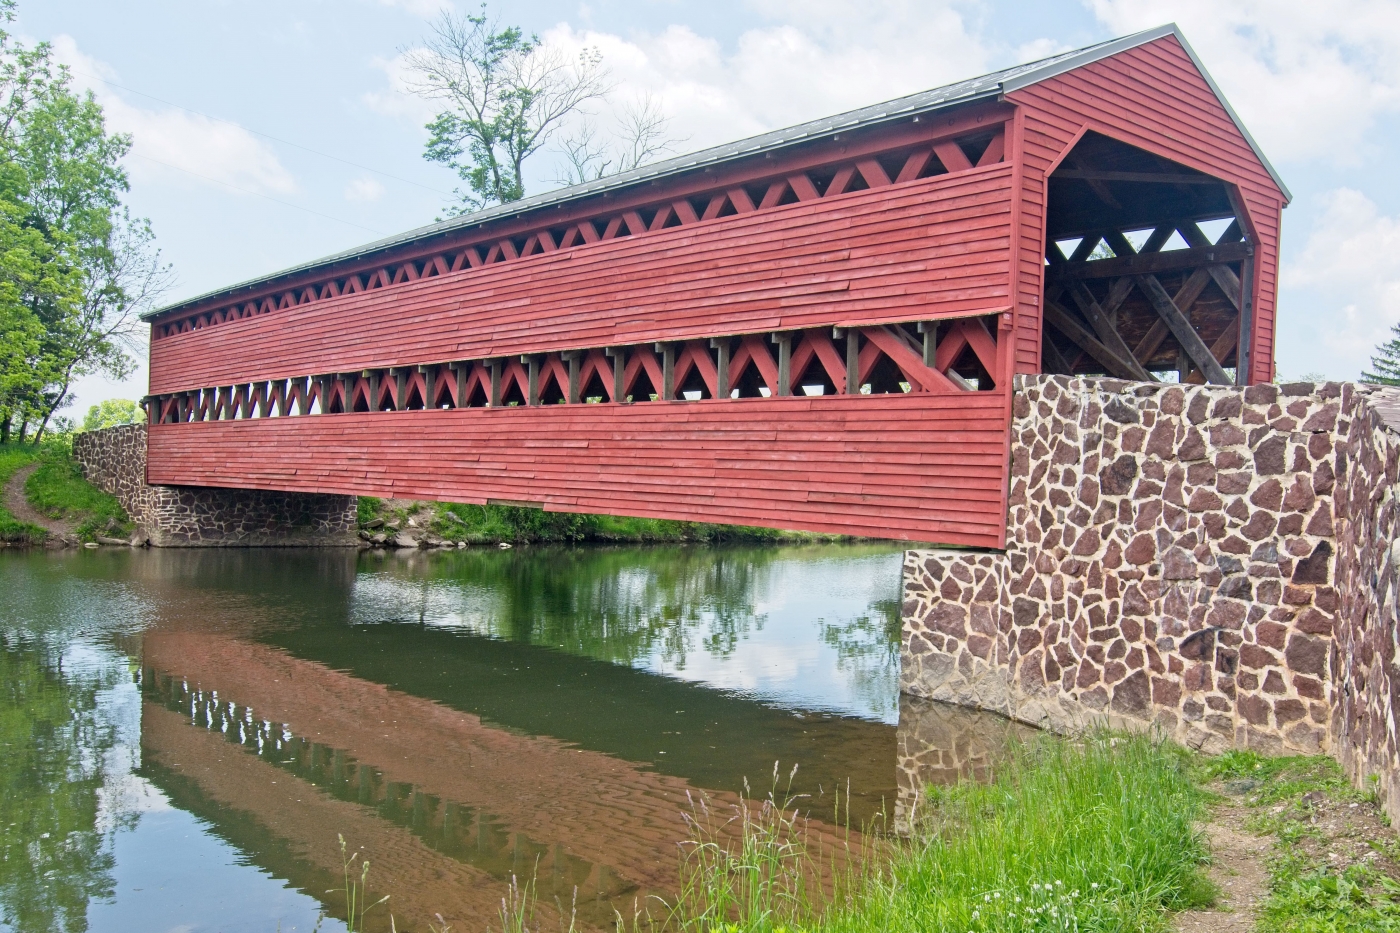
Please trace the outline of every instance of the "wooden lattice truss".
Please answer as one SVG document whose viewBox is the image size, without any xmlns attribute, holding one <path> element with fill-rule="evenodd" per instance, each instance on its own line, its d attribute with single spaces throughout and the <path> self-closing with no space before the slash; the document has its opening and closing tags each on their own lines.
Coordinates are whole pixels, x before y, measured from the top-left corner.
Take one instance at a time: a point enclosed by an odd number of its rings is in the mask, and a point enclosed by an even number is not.
<svg viewBox="0 0 1400 933">
<path fill-rule="evenodd" d="M 974 392 L 994 389 L 1001 367 L 999 329 L 1009 323 L 1005 314 L 900 324 L 813 329 L 652 344 L 570 350 L 491 359 L 441 362 L 211 387 L 146 399 L 151 422 L 168 423 L 355 412 L 386 412 L 423 409 L 758 398 L 762 397 Z"/>
<path fill-rule="evenodd" d="M 952 173 L 1001 162 L 1005 157 L 1003 128 L 999 125 L 950 138 L 839 161 L 825 166 L 791 170 L 782 174 L 682 197 L 672 197 L 620 211 L 614 209 L 590 218 L 448 248 L 387 263 L 380 267 L 348 273 L 340 271 L 311 282 L 161 322 L 151 329 L 155 340 L 359 293 L 394 287 L 425 279 L 454 275 L 535 256 L 722 219 Z"/>
</svg>

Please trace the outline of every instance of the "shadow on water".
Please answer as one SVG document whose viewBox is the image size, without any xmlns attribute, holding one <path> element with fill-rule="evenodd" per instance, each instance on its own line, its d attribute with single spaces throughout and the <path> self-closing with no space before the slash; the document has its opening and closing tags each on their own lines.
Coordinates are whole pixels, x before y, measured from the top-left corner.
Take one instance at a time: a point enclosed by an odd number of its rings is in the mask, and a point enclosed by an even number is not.
<svg viewBox="0 0 1400 933">
<path fill-rule="evenodd" d="M 338 875 L 337 831 L 371 857 L 376 888 L 392 895 L 400 930 L 439 913 L 469 929 L 494 918 L 507 880 L 536 876 L 545 916 L 577 893 L 580 921 L 600 927 L 641 899 L 674 891 L 686 801 L 699 794 L 727 806 L 745 781 L 766 791 L 775 761 L 800 764 L 792 789 L 806 797 L 818 835 L 838 845 L 843 831 L 830 823 L 838 792 L 853 825 L 897 823 L 920 783 L 984 771 L 1007 733 L 1000 720 L 897 699 L 899 552 L 887 546 L 824 547 L 527 549 L 400 555 L 320 551 L 116 551 L 0 560 L 0 580 L 11 594 L 2 627 L 42 638 L 85 630 L 140 669 L 132 735 L 139 735 L 141 780 L 256 867 L 340 912 L 326 892 Z M 196 914 L 191 930 L 221 921 Z M 99 883 L 85 897 L 105 897 Z"/>
</svg>

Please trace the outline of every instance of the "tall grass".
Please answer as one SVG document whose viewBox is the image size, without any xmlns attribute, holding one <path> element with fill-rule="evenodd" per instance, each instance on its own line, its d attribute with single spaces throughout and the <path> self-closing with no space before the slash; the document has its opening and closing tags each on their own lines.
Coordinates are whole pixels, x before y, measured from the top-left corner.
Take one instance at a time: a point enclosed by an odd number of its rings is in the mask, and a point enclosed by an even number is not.
<svg viewBox="0 0 1400 933">
<path fill-rule="evenodd" d="M 698 834 L 683 870 L 684 888 L 673 917 L 682 929 L 739 933 L 776 933 L 783 930 L 818 930 L 836 933 L 901 930 L 941 933 L 1040 931 L 1149 931 L 1167 928 L 1168 912 L 1211 903 L 1215 891 L 1201 872 L 1207 850 L 1195 825 L 1205 801 L 1193 781 L 1186 753 L 1148 738 L 1095 735 L 1074 743 L 1049 737 L 1014 749 L 990 783 L 928 789 L 915 816 L 915 835 L 825 885 L 814 883 L 816 859 L 807 847 L 797 815 L 762 809 L 742 826 L 742 840 L 723 852 L 713 837 Z"/>
</svg>

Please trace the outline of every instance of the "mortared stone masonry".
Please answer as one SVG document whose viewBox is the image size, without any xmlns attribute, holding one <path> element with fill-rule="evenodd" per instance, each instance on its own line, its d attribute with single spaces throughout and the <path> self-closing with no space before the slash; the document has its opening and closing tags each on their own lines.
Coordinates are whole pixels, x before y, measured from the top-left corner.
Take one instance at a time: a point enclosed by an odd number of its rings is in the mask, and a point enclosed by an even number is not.
<svg viewBox="0 0 1400 933">
<path fill-rule="evenodd" d="M 1400 714 L 1396 610 L 1400 557 L 1397 461 L 1400 457 L 1400 391 L 1341 383 L 1262 385 L 1245 388 L 1157 384 L 1052 376 L 1017 377 L 1014 396 L 1007 547 L 1005 551 L 913 550 L 905 555 L 901 689 L 908 694 L 985 709 L 1060 732 L 1098 723 L 1129 728 L 1156 727 L 1185 744 L 1211 751 L 1245 747 L 1278 753 L 1329 753 L 1341 760 L 1358 783 L 1378 777 L 1392 818 L 1400 819 L 1400 754 L 1395 717 Z"/>
<path fill-rule="evenodd" d="M 352 496 L 206 487 L 149 485 L 146 481 L 146 424 L 134 424 L 81 433 L 74 437 L 73 454 L 90 482 L 116 497 L 152 545 L 160 547 L 339 546 L 357 545 L 357 500 Z"/>
</svg>

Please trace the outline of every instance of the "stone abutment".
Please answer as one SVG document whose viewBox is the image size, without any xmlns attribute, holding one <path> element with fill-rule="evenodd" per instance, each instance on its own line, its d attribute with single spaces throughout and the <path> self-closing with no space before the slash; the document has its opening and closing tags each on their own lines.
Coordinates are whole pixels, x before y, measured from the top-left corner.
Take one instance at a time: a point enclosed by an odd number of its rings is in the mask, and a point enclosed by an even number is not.
<svg viewBox="0 0 1400 933">
<path fill-rule="evenodd" d="M 146 425 L 135 424 L 82 433 L 74 437 L 73 454 L 90 482 L 116 497 L 153 546 L 166 547 L 351 546 L 356 544 L 357 504 L 354 496 L 188 486 L 159 486 L 146 483 Z"/>
<path fill-rule="evenodd" d="M 1116 380 L 1018 376 L 1014 392 L 1007 548 L 1002 552 L 918 550 L 905 554 L 901 688 L 907 694 L 995 711 L 1041 727 L 1067 733 L 1098 722 L 1125 728 L 1152 728 L 1207 752 L 1246 747 L 1270 753 L 1331 753 L 1360 785 L 1376 778 L 1392 819 L 1400 819 L 1400 754 L 1395 717 L 1400 711 L 1396 608 L 1400 560 L 1397 462 L 1400 458 L 1400 391 L 1341 383 L 1224 387 L 1129 383 Z"/>
</svg>

